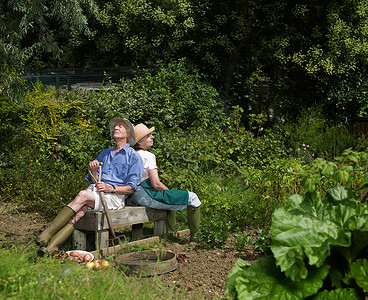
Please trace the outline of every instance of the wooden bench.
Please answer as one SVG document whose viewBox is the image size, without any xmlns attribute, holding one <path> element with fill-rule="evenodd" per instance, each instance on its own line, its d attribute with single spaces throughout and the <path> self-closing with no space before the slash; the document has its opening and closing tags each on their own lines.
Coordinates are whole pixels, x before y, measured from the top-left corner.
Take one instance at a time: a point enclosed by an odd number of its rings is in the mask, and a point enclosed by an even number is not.
<svg viewBox="0 0 368 300">
<path fill-rule="evenodd" d="M 132 240 L 137 240 L 142 238 L 143 234 L 143 223 L 153 221 L 154 223 L 154 230 L 153 235 L 158 236 L 165 234 L 165 222 L 167 214 L 167 210 L 150 209 L 152 208 L 137 206 L 127 206 L 123 209 L 119 210 L 111 210 L 110 212 L 111 218 L 114 228 L 130 225 L 132 225 Z M 96 245 L 99 249 L 103 249 L 107 247 L 107 242 L 109 238 L 109 226 L 104 212 L 97 212 L 89 210 L 78 222 L 75 226 L 75 229 L 72 237 L 74 249 L 86 250 L 86 231 L 95 231 L 95 239 Z"/>
</svg>

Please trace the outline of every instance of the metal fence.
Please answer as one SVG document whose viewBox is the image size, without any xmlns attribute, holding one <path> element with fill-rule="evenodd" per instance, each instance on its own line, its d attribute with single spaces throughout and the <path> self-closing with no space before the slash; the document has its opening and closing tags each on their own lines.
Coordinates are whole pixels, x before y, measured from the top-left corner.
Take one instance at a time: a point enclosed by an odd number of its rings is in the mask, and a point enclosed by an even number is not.
<svg viewBox="0 0 368 300">
<path fill-rule="evenodd" d="M 115 84 L 119 84 L 121 78 L 132 78 L 137 74 L 138 70 L 137 68 L 123 67 L 125 68 L 83 69 L 75 68 L 53 69 L 27 69 L 22 77 L 27 81 L 30 87 L 38 81 L 42 82 L 45 86 L 54 86 L 60 90 L 71 90 L 78 87 L 88 89 L 97 90 L 104 86 L 114 83 Z"/>
</svg>

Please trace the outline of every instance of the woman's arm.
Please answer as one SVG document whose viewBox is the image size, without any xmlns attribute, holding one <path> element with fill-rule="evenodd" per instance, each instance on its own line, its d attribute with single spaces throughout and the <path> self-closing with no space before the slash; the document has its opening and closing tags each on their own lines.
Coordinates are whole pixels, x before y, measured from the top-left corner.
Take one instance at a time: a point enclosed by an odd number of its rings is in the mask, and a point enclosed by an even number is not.
<svg viewBox="0 0 368 300">
<path fill-rule="evenodd" d="M 160 181 L 157 169 L 151 169 L 153 170 L 149 170 L 148 173 L 151 185 L 157 190 L 168 190 L 168 188 Z"/>
</svg>

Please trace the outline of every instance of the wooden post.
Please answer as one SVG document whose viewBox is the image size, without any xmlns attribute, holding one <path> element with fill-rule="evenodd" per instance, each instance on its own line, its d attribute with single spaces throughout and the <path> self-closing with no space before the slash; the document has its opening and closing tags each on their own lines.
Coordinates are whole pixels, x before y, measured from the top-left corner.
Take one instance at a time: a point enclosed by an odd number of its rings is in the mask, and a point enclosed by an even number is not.
<svg viewBox="0 0 368 300">
<path fill-rule="evenodd" d="M 143 223 L 138 223 L 140 224 L 133 224 L 132 227 L 132 239 L 133 241 L 141 239 L 143 236 Z"/>
<path fill-rule="evenodd" d="M 153 235 L 158 236 L 160 236 L 164 234 L 165 232 L 165 220 L 157 220 L 155 221 L 154 222 L 154 228 Z"/>
<path fill-rule="evenodd" d="M 82 231 L 75 229 L 72 235 L 73 244 L 73 248 L 75 249 L 82 250 L 86 250 L 86 233 Z"/>
<path fill-rule="evenodd" d="M 108 244 L 109 234 L 109 230 L 101 230 L 96 232 L 96 249 L 103 249 L 108 247 L 109 246 Z"/>
</svg>

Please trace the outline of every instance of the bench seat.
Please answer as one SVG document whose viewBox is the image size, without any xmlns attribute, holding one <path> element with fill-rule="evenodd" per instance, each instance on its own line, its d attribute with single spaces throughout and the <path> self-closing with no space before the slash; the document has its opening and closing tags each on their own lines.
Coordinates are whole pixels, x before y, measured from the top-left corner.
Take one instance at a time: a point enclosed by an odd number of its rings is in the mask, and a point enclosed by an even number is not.
<svg viewBox="0 0 368 300">
<path fill-rule="evenodd" d="M 154 221 L 154 230 L 153 234 L 156 236 L 162 236 L 165 232 L 165 222 L 167 214 L 167 210 L 161 210 L 138 206 L 127 206 L 123 209 L 119 210 L 110 210 L 111 220 L 114 227 L 115 228 L 132 225 L 132 240 L 137 240 L 142 238 L 143 234 L 143 223 Z M 95 244 L 98 249 L 102 249 L 107 248 L 109 238 L 109 226 L 104 212 L 100 212 L 88 210 L 85 215 L 81 218 L 75 226 L 75 229 L 72 236 L 73 244 L 74 249 L 86 250 L 86 231 L 95 231 Z"/>
</svg>

